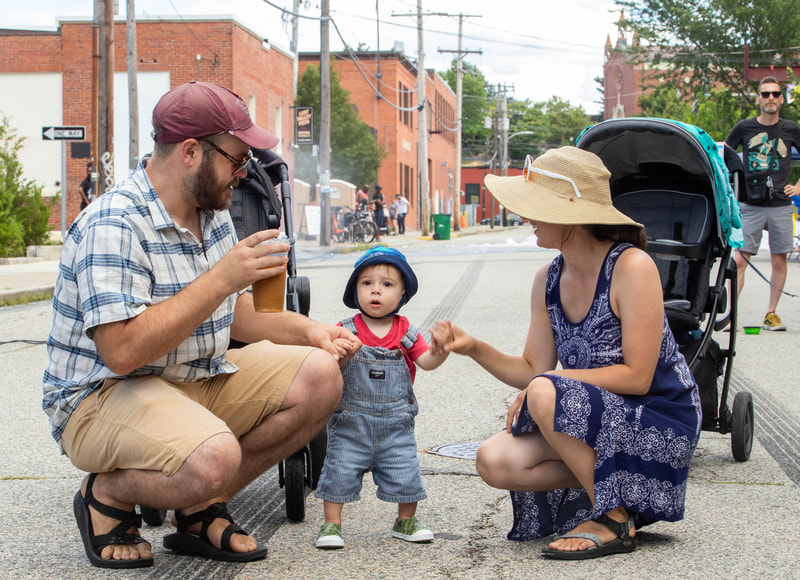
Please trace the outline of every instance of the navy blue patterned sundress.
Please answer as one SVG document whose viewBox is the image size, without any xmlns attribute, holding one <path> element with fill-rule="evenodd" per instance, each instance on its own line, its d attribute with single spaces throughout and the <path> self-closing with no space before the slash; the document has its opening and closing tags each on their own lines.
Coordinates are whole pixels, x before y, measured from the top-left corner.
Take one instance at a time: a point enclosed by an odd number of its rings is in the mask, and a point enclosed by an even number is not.
<svg viewBox="0 0 800 580">
<path fill-rule="evenodd" d="M 595 514 L 600 515 L 622 505 L 633 514 L 637 528 L 658 520 L 677 521 L 683 518 L 688 468 L 700 435 L 701 409 L 697 386 L 685 360 L 679 351 L 665 317 L 663 337 L 657 368 L 648 394 L 641 396 L 619 395 L 587 383 L 555 375 L 545 375 L 554 383 L 556 391 L 555 430 L 579 439 L 596 450 L 595 479 Z M 585 318 L 576 324 L 568 320 L 561 307 L 559 287 L 563 256 L 556 257 L 549 268 L 546 285 L 546 303 L 553 330 L 559 360 L 564 369 L 598 368 L 623 363 L 620 321 L 610 307 L 610 282 L 618 256 L 631 244 L 616 244 L 609 250 L 599 276 L 592 306 Z M 521 541 L 567 532 L 593 516 L 591 504 L 584 489 L 558 489 L 545 492 L 511 492 L 514 522 L 507 538 Z M 511 432 L 516 436 L 536 432 L 538 428 L 524 406 L 518 422 Z"/>
</svg>

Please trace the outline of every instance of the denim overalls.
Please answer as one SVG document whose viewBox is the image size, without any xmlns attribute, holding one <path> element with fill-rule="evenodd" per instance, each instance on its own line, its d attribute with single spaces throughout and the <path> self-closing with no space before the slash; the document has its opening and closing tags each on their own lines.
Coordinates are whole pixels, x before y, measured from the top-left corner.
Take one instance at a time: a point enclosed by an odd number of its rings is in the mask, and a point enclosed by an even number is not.
<svg viewBox="0 0 800 580">
<path fill-rule="evenodd" d="M 328 422 L 327 430 L 328 442 L 327 453 L 315 497 L 335 503 L 345 503 L 359 500 L 364 472 L 372 471 L 378 498 L 384 501 L 396 503 L 411 503 L 427 498 L 421 477 L 414 433 L 414 425 L 418 407 L 413 391 L 409 369 L 403 355 L 403 349 L 410 349 L 416 341 L 419 331 L 412 324 L 401 340 L 402 348 L 390 350 L 380 347 L 362 346 L 353 358 L 346 363 L 342 370 L 344 382 L 343 395 L 339 406 Z M 354 321 L 352 317 L 342 321 L 342 326 L 355 333 Z"/>
</svg>

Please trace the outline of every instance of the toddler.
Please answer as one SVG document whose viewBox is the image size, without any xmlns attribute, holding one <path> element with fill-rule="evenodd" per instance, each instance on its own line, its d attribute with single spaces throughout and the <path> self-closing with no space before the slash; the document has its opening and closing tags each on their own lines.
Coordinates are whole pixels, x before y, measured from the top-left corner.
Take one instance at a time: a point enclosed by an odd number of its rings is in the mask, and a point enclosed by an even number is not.
<svg viewBox="0 0 800 580">
<path fill-rule="evenodd" d="M 315 496 L 323 500 L 325 521 L 316 539 L 316 548 L 331 549 L 344 547 L 341 526 L 343 504 L 358 500 L 364 474 L 371 469 L 379 499 L 398 504 L 398 516 L 392 530 L 392 536 L 411 542 L 431 542 L 434 534 L 424 527 L 415 516 L 418 501 L 427 497 L 420 473 L 413 429 L 418 406 L 412 387 L 417 366 L 425 370 L 435 369 L 446 359 L 447 353 L 433 355 L 418 329 L 397 312 L 417 292 L 418 280 L 402 253 L 392 248 L 375 247 L 357 261 L 345 289 L 343 300 L 346 306 L 358 309 L 361 313 L 341 321 L 340 325 L 356 333 L 363 346 L 342 368 L 344 383 L 342 400 L 327 425 L 328 444 L 327 453 Z"/>
</svg>

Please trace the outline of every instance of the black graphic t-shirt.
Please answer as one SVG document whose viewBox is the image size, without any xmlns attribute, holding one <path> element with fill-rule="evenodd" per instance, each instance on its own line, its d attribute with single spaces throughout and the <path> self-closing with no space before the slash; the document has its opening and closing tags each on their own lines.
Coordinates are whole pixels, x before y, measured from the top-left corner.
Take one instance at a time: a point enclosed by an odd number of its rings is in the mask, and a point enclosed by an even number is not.
<svg viewBox="0 0 800 580">
<path fill-rule="evenodd" d="M 733 129 L 725 141 L 735 150 L 741 144 L 746 175 L 767 172 L 771 175 L 774 189 L 771 199 L 763 205 L 774 206 L 788 205 L 792 202 L 783 190 L 789 179 L 792 147 L 800 153 L 800 127 L 792 121 L 781 119 L 775 125 L 763 125 L 755 118 L 740 121 Z"/>
</svg>

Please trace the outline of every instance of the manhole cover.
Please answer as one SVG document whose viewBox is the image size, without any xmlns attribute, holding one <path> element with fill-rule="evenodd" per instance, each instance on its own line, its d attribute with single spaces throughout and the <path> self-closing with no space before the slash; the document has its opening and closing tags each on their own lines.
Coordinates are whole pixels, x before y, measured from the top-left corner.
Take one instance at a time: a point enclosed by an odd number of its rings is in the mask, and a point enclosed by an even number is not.
<svg viewBox="0 0 800 580">
<path fill-rule="evenodd" d="M 447 457 L 463 459 L 475 460 L 478 447 L 483 442 L 477 441 L 479 442 L 467 442 L 446 444 L 432 448 L 427 452 L 429 453 Z"/>
</svg>

